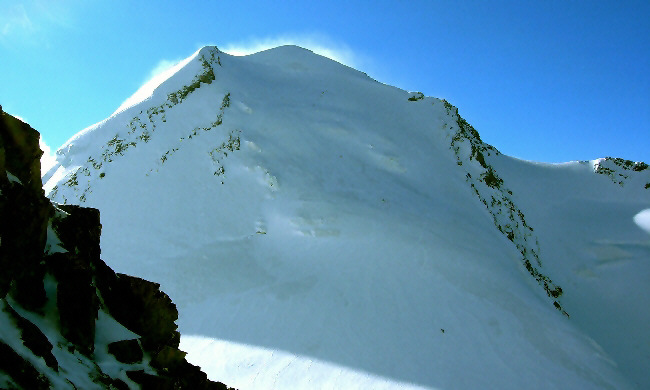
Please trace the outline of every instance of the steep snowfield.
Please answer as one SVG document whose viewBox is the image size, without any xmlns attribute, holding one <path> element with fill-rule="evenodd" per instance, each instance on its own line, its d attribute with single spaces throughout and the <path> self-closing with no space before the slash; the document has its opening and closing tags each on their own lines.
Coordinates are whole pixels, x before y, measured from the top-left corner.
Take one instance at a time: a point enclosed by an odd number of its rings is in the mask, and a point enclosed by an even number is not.
<svg viewBox="0 0 650 390">
<path fill-rule="evenodd" d="M 519 206 L 526 210 L 527 220 L 532 224 L 544 250 L 545 267 L 565 289 L 564 303 L 571 315 L 571 321 L 600 345 L 617 364 L 620 371 L 630 378 L 635 378 L 640 389 L 650 385 L 647 369 L 650 365 L 650 335 L 646 324 L 650 324 L 650 235 L 639 225 L 648 208 L 650 189 L 643 188 L 650 180 L 649 171 L 622 173 L 631 177 L 621 185 L 602 175 L 591 175 L 598 160 L 591 162 L 576 162 L 553 166 L 535 164 L 504 158 L 494 164 L 512 186 Z"/>
<path fill-rule="evenodd" d="M 650 236 L 634 223 L 634 216 L 650 206 L 649 171 L 634 172 L 623 186 L 594 173 L 594 164 L 541 165 L 511 159 L 471 137 L 458 137 L 465 128 L 449 103 L 378 83 L 360 72 L 297 47 L 286 46 L 244 57 L 232 57 L 212 47 L 203 48 L 144 100 L 79 133 L 58 151 L 58 165 L 45 175 L 45 188 L 52 200 L 100 208 L 102 215 L 102 258 L 117 271 L 157 281 L 178 306 L 182 350 L 212 378 L 242 389 L 307 388 L 337 389 L 398 388 L 458 389 L 641 388 L 650 385 L 644 370 L 650 366 L 649 314 Z M 542 287 L 544 279 L 564 288 L 558 302 L 570 318 L 554 307 L 554 300 Z"/>
</svg>

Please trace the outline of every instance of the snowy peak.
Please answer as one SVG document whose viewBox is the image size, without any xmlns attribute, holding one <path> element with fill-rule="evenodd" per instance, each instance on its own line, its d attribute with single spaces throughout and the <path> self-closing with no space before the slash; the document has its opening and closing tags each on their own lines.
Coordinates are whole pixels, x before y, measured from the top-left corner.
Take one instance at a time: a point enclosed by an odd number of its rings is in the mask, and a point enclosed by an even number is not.
<svg viewBox="0 0 650 390">
<path fill-rule="evenodd" d="M 81 133 L 92 132 L 101 132 L 95 136 L 105 140 L 99 149 L 96 145 L 89 145 L 76 137 L 64 145 L 56 154 L 63 155 L 65 150 L 67 156 L 74 156 L 77 148 L 90 148 L 86 161 L 64 161 L 68 164 L 79 164 L 79 168 L 69 174 L 64 184 L 70 187 L 78 188 L 80 176 L 86 176 L 82 181 L 86 184 L 78 198 L 83 202 L 91 189 L 90 182 L 99 179 L 103 179 L 106 175 L 105 163 L 110 163 L 123 157 L 136 146 L 149 143 L 158 126 L 167 122 L 167 112 L 184 101 L 189 95 L 201 87 L 212 83 L 215 78 L 213 66 L 217 66 L 221 63 L 217 48 L 204 48 L 195 53 L 194 59 L 176 73 L 173 79 L 166 80 L 155 89 L 155 94 L 145 101 L 128 110 L 121 112 L 118 116 L 119 120 L 124 121 L 128 118 L 129 114 L 134 114 L 128 121 L 125 129 L 119 129 L 111 138 L 102 131 L 104 123 L 99 124 Z M 223 110 L 229 105 L 227 93 L 223 98 L 218 112 L 205 127 L 195 128 L 183 137 L 179 137 L 181 141 L 198 135 L 198 131 L 209 131 L 222 123 Z M 179 148 L 171 148 L 160 155 L 160 164 L 164 163 Z M 197 68 L 197 62 L 200 68 L 187 82 L 189 68 Z M 148 105 L 146 109 L 142 109 L 137 112 L 136 107 L 140 107 L 144 104 Z M 58 187 L 51 190 L 52 196 L 56 196 Z M 166 99 L 158 105 L 153 103 L 161 100 L 161 95 Z M 49 181 L 50 173 L 43 178 Z M 185 84 L 178 86 L 185 79 Z M 56 172 L 55 166 L 52 175 Z"/>
<path fill-rule="evenodd" d="M 188 72 L 182 70 L 188 66 L 192 69 L 191 63 L 211 50 L 215 47 L 206 46 L 198 50 L 194 54 L 178 63 L 150 80 L 141 87 L 118 108 L 113 115 L 123 111 L 151 97 L 158 88 L 178 72 L 184 73 Z M 194 73 L 194 69 L 189 71 Z"/>
<path fill-rule="evenodd" d="M 358 77 L 369 78 L 366 74 L 355 69 L 301 47 L 293 45 L 285 45 L 255 53 L 245 57 L 248 60 L 272 68 L 279 72 L 300 72 L 325 75 L 326 74 L 345 74 Z"/>
<path fill-rule="evenodd" d="M 477 388 L 481 387 L 530 388 L 631 388 L 645 384 L 642 368 L 650 362 L 644 352 L 618 335 L 627 335 L 644 346 L 650 339 L 637 325 L 650 321 L 649 311 L 631 309 L 646 297 L 643 277 L 649 273 L 647 235 L 632 218 L 650 205 L 644 185 L 614 185 L 587 163 L 535 164 L 506 157 L 481 139 L 478 133 L 449 102 L 381 84 L 359 71 L 290 45 L 242 57 L 230 56 L 213 47 L 202 48 L 154 90 L 150 97 L 75 136 L 59 152 L 59 165 L 48 174 L 45 190 L 56 202 L 89 205 L 102 210 L 102 253 L 108 263 L 119 271 L 159 281 L 178 305 L 181 345 L 189 351 L 188 358 L 214 377 L 242 388 L 328 388 Z M 598 286 L 616 286 L 616 301 Z M 632 169 L 635 178 L 648 173 Z M 593 232 L 593 226 L 614 226 Z"/>
</svg>

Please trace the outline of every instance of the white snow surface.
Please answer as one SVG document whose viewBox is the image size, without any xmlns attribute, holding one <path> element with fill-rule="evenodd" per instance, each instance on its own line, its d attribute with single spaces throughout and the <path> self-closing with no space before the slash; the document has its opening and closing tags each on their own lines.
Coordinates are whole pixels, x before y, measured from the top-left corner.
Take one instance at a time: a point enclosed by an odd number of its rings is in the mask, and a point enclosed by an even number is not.
<svg viewBox="0 0 650 390">
<path fill-rule="evenodd" d="M 483 389 L 629 389 L 650 387 L 650 333 L 650 239 L 637 224 L 640 211 L 650 208 L 650 191 L 642 187 L 648 171 L 638 172 L 623 186 L 595 173 L 590 163 L 536 164 L 498 155 L 485 156 L 512 192 L 513 201 L 525 215 L 540 245 L 541 271 L 565 290 L 560 300 L 570 319 L 560 313 L 522 264 L 520 251 L 495 227 L 492 217 L 471 189 L 450 145 L 454 120 L 440 100 L 428 97 L 409 102 L 410 93 L 378 82 L 353 69 L 294 46 L 285 46 L 243 57 L 230 56 L 211 47 L 203 48 L 154 89 L 148 98 L 79 133 L 58 151 L 58 164 L 45 175 L 45 189 L 54 201 L 96 207 L 102 212 L 102 258 L 117 271 L 159 282 L 178 307 L 182 350 L 212 378 L 242 389 Z M 215 78 L 190 92 L 175 105 L 168 95 L 190 85 L 206 68 L 201 56 L 211 65 Z"/>
<path fill-rule="evenodd" d="M 634 216 L 634 222 L 642 229 L 646 231 L 650 234 L 650 209 L 645 209 L 640 212 Z"/>
</svg>

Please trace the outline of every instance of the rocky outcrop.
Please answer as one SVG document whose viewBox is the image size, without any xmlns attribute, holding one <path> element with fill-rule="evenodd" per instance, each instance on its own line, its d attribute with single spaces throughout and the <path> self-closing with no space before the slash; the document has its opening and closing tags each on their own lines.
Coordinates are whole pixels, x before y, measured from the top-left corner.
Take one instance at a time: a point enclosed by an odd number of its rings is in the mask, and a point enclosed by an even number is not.
<svg viewBox="0 0 650 390">
<path fill-rule="evenodd" d="M 185 360 L 185 353 L 178 349 L 180 337 L 175 322 L 178 315 L 175 305 L 156 283 L 114 272 L 100 258 L 101 225 L 98 210 L 76 206 L 52 204 L 44 195 L 40 178 L 40 150 L 38 146 L 39 132 L 0 110 L 0 268 L 0 388 L 88 388 L 227 389 L 224 384 L 209 381 L 205 374 Z"/>
<path fill-rule="evenodd" d="M 650 172 L 648 164 L 640 161 L 636 162 L 620 158 L 606 157 L 594 161 L 593 166 L 594 172 L 608 177 L 615 183 L 622 187 L 628 182 L 637 178 L 640 178 L 640 184 L 644 186 L 645 189 L 650 189 Z"/>
<path fill-rule="evenodd" d="M 3 271 L 0 275 L 0 296 L 4 296 L 12 288 L 14 298 L 27 308 L 35 309 L 45 302 L 45 293 L 42 286 L 43 268 L 38 264 L 41 262 L 46 238 L 47 224 L 50 216 L 51 208 L 41 187 L 40 172 L 40 158 L 42 154 L 38 146 L 39 134 L 28 125 L 17 119 L 1 113 L 0 160 L 0 190 L 3 202 L 0 206 L 0 267 Z M 21 239 L 22 235 L 29 235 L 30 240 Z"/>
<path fill-rule="evenodd" d="M 500 155 L 499 151 L 492 146 L 483 142 L 478 133 L 468 122 L 459 115 L 458 109 L 443 99 L 442 101 L 448 117 L 453 120 L 451 124 L 445 123 L 443 127 L 449 133 L 451 140 L 450 146 L 456 157 L 457 164 L 465 169 L 465 177 L 467 182 L 476 196 L 484 205 L 492 217 L 495 226 L 508 240 L 512 242 L 521 254 L 521 261 L 527 271 L 544 290 L 548 297 L 552 299 L 554 307 L 567 316 L 570 316 L 563 308 L 559 299 L 563 293 L 562 288 L 553 282 L 550 277 L 541 272 L 542 264 L 540 257 L 540 245 L 532 227 L 527 223 L 523 212 L 517 206 L 513 200 L 513 193 L 506 185 L 495 169 L 488 161 L 491 157 Z"/>
</svg>

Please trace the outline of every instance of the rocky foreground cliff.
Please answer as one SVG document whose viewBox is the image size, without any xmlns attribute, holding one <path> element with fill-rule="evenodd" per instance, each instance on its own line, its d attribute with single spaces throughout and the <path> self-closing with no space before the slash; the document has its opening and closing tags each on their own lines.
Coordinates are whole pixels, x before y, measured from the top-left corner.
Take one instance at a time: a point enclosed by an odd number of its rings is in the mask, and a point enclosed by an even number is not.
<svg viewBox="0 0 650 390">
<path fill-rule="evenodd" d="M 83 389 L 100 388 L 123 389 L 143 388 L 170 389 L 228 389 L 224 384 L 209 381 L 205 374 L 185 360 L 185 353 L 178 349 L 180 336 L 175 323 L 178 315 L 175 305 L 156 283 L 114 272 L 100 258 L 100 218 L 98 209 L 53 204 L 44 196 L 40 174 L 39 133 L 28 125 L 0 110 L 0 388 L 47 389 Z"/>
</svg>

